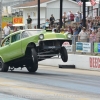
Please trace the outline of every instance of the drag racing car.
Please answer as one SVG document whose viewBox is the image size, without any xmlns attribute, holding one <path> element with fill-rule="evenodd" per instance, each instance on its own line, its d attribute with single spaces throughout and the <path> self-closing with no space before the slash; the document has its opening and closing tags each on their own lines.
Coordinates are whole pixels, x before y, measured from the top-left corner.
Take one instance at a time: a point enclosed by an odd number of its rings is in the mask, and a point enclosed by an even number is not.
<svg viewBox="0 0 100 100">
<path fill-rule="evenodd" d="M 57 56 L 61 58 L 63 62 L 67 62 L 68 58 L 68 56 L 66 48 L 62 46 L 63 43 L 67 41 L 70 43 L 70 39 L 68 40 L 68 36 L 69 38 L 72 37 L 65 34 L 57 33 L 47 32 L 46 30 L 40 29 L 26 29 L 24 30 L 20 30 L 13 33 L 12 33 L 3 39 L 1 43 L 0 52 L 0 71 L 5 72 L 7 72 L 10 67 L 10 70 L 14 70 L 14 68 L 17 68 L 22 67 L 20 68 L 26 67 L 29 72 L 36 72 L 38 68 L 38 62 L 44 60 L 48 58 L 52 58 L 56 56 Z"/>
</svg>

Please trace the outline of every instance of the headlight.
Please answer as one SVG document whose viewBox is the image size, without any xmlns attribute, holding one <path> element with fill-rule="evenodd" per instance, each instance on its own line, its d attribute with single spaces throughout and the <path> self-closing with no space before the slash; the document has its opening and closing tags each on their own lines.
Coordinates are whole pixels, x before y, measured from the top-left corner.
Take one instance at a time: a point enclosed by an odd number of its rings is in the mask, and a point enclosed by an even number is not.
<svg viewBox="0 0 100 100">
<path fill-rule="evenodd" d="M 68 34 L 68 38 L 72 38 L 72 35 L 70 34 Z"/>
<path fill-rule="evenodd" d="M 40 34 L 39 37 L 40 40 L 43 40 L 44 39 L 44 35 L 42 34 Z"/>
</svg>

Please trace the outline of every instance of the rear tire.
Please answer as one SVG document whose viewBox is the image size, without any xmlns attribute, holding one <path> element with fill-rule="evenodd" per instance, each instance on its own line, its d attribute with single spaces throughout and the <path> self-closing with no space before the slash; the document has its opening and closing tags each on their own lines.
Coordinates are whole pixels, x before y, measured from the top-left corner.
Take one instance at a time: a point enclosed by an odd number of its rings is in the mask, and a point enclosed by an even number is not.
<svg viewBox="0 0 100 100">
<path fill-rule="evenodd" d="M 67 62 L 68 60 L 68 56 L 67 51 L 65 47 L 61 47 L 60 54 L 61 54 L 61 58 L 63 62 Z"/>
<path fill-rule="evenodd" d="M 33 48 L 32 47 L 31 52 L 30 58 L 31 58 L 28 62 L 27 67 L 26 67 L 29 72 L 36 72 L 38 68 L 38 58 L 36 50 Z"/>
<path fill-rule="evenodd" d="M 5 64 L 1 58 L 0 57 L 0 72 L 7 72 L 9 68 L 9 67 L 6 63 Z"/>
</svg>

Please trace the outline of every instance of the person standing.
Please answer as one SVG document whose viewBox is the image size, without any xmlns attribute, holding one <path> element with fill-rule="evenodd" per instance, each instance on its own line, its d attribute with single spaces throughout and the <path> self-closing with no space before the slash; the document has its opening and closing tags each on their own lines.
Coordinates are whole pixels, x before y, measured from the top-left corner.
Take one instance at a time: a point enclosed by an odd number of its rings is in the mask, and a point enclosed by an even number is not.
<svg viewBox="0 0 100 100">
<path fill-rule="evenodd" d="M 81 31 L 78 35 L 78 40 L 81 42 L 87 42 L 88 38 L 88 33 L 87 35 L 86 28 L 84 26 Z"/>
<path fill-rule="evenodd" d="M 9 23 L 7 23 L 7 24 L 3 29 L 4 37 L 8 36 L 10 34 L 10 30 L 11 30 L 9 26 Z"/>
<path fill-rule="evenodd" d="M 50 18 L 50 25 L 52 26 L 54 23 L 55 19 L 53 15 L 53 13 Z"/>
<path fill-rule="evenodd" d="M 74 21 L 74 17 L 75 17 L 73 13 L 71 11 L 70 16 L 70 20 L 73 21 Z"/>
<path fill-rule="evenodd" d="M 28 29 L 32 29 L 31 22 L 32 24 L 32 18 L 31 20 L 30 15 L 28 15 L 27 23 L 27 27 Z"/>
</svg>

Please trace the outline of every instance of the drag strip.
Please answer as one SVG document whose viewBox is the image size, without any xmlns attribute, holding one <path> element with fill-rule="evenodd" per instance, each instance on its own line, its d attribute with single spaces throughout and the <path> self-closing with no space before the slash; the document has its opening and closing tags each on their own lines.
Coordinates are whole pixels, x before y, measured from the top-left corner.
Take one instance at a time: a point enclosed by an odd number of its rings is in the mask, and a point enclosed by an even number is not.
<svg viewBox="0 0 100 100">
<path fill-rule="evenodd" d="M 17 69 L 16 69 L 12 72 L 10 71 L 6 73 L 0 72 L 0 95 L 1 99 L 0 100 L 4 100 L 6 99 L 2 97 L 6 97 L 10 99 L 8 100 L 12 100 L 11 97 L 14 100 L 16 100 L 16 98 L 20 98 L 18 100 L 56 100 L 95 100 L 99 100 L 100 96 L 100 73 L 96 71 L 90 71 L 75 69 L 60 69 L 57 67 L 45 66 L 39 65 L 39 68 L 37 72 L 35 73 L 28 73 L 28 71 L 24 68 L 23 70 Z M 8 96 L 5 96 L 6 95 Z"/>
</svg>

